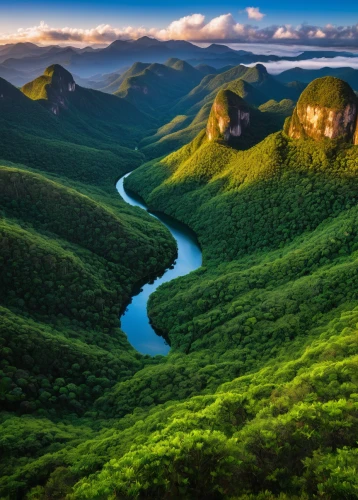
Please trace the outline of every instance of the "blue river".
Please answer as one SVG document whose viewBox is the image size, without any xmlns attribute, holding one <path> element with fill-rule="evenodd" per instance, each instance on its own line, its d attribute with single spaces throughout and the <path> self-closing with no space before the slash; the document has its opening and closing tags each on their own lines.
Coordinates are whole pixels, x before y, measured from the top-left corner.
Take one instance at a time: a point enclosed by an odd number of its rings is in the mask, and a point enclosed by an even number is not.
<svg viewBox="0 0 358 500">
<path fill-rule="evenodd" d="M 169 230 L 177 242 L 178 250 L 178 256 L 173 266 L 166 270 L 164 274 L 153 281 L 148 283 L 141 288 L 138 294 L 133 296 L 131 302 L 120 319 L 121 329 L 125 332 L 130 343 L 136 350 L 143 354 L 155 355 L 159 354 L 164 355 L 169 352 L 170 347 L 162 337 L 156 334 L 149 321 L 147 313 L 147 303 L 150 295 L 162 284 L 178 277 L 183 276 L 199 268 L 202 264 L 202 253 L 195 235 L 188 227 L 176 220 L 164 214 L 147 212 L 152 216 L 161 221 Z M 130 172 L 119 180 L 116 187 L 120 195 L 124 201 L 133 206 L 139 207 L 147 211 L 147 207 L 143 200 L 131 193 L 127 193 L 124 188 L 124 179 L 130 175 Z"/>
</svg>

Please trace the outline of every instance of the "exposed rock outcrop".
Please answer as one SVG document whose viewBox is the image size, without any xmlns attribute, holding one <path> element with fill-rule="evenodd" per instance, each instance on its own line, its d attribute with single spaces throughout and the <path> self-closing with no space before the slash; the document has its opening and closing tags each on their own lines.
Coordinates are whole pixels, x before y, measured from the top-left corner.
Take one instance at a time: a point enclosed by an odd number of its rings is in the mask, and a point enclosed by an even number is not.
<svg viewBox="0 0 358 500">
<path fill-rule="evenodd" d="M 43 75 L 22 87 L 22 92 L 33 100 L 41 100 L 54 114 L 58 115 L 61 108 L 67 108 L 67 97 L 68 93 L 73 93 L 76 89 L 76 84 L 71 74 L 60 65 L 54 64 L 46 69 Z"/>
<path fill-rule="evenodd" d="M 249 108 L 243 99 L 235 93 L 229 90 L 221 90 L 217 95 L 213 104 L 207 126 L 207 136 L 209 140 L 222 140 L 226 142 L 233 138 L 237 138 L 241 136 L 250 123 L 250 112 Z"/>
<path fill-rule="evenodd" d="M 340 139 L 346 142 L 356 144 L 358 143 L 357 122 L 357 115 L 358 109 L 356 96 L 350 86 L 345 82 L 339 79 L 332 77 L 326 77 L 317 79 L 310 83 L 306 89 L 302 93 L 291 118 L 286 127 L 286 133 L 292 138 L 297 139 L 305 137 L 309 137 L 318 141 L 325 138 L 334 139 Z"/>
</svg>

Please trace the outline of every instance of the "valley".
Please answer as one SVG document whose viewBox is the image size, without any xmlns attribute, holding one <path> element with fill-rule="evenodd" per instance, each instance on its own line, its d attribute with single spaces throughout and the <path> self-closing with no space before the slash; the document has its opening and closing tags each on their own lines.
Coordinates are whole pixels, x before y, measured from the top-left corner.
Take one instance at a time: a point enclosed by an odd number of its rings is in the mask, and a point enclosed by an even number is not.
<svg viewBox="0 0 358 500">
<path fill-rule="evenodd" d="M 0 77 L 0 498 L 33 500 L 188 499 L 289 500 L 356 498 L 358 457 L 356 438 L 358 431 L 357 369 L 358 357 L 358 210 L 358 105 L 354 69 L 290 70 L 279 75 L 271 75 L 256 54 L 213 44 L 203 48 L 182 40 L 163 42 L 144 36 L 134 41 L 117 40 L 103 49 L 75 50 L 31 46 L 0 48 L 0 68 L 32 75 L 20 88 Z M 304 52 L 295 62 L 309 57 Z"/>
<path fill-rule="evenodd" d="M 187 227 L 166 215 L 156 212 L 153 216 L 159 219 L 169 230 L 177 242 L 177 255 L 174 263 L 166 270 L 162 276 L 158 277 L 141 287 L 138 294 L 134 296 L 121 318 L 121 328 L 126 334 L 129 341 L 133 347 L 141 353 L 154 355 L 157 354 L 168 354 L 170 347 L 163 338 L 156 334 L 151 325 L 147 313 L 147 303 L 150 296 L 161 284 L 190 273 L 200 267 L 202 262 L 202 258 L 201 251 L 194 233 Z M 130 174 L 126 174 L 118 182 L 116 186 L 117 190 L 122 198 L 131 205 L 147 210 L 146 204 L 139 198 L 131 195 L 126 192 L 123 185 L 125 180 Z"/>
</svg>

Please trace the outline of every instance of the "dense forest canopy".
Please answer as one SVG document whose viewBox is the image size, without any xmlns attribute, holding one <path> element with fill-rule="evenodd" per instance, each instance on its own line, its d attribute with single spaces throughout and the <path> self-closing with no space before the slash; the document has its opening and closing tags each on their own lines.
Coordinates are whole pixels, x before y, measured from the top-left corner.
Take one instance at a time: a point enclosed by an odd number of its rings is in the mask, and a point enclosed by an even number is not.
<svg viewBox="0 0 358 500">
<path fill-rule="evenodd" d="M 338 139 L 291 138 L 283 121 L 292 114 L 304 85 L 281 83 L 259 65 L 249 68 L 239 65 L 221 72 L 172 59 L 163 64 L 136 64 L 114 80 L 116 96 L 80 87 L 68 71 L 52 66 L 21 91 L 0 79 L 0 126 L 2 133 L 0 148 L 0 350 L 0 498 L 41 500 L 50 499 L 258 499 L 357 498 L 358 372 L 358 231 L 358 148 L 352 143 Z M 160 274 L 176 257 L 176 243 L 164 226 L 141 210 L 126 205 L 115 191 L 116 179 L 133 169 L 125 188 L 141 196 L 152 211 L 161 211 L 187 224 L 197 234 L 204 256 L 203 266 L 197 271 L 162 285 L 149 299 L 148 314 L 157 332 L 170 340 L 171 350 L 168 356 L 144 356 L 135 351 L 120 328 L 119 318 L 136 286 Z M 206 126 L 217 95 L 231 97 L 220 104 L 238 103 L 251 117 L 237 141 L 209 137 Z M 308 86 L 305 95 L 334 95 L 337 103 L 357 99 L 346 83 L 323 79 Z M 237 122 L 231 111 L 225 114 L 230 126 Z M 151 94 L 162 85 L 166 93 Z"/>
</svg>

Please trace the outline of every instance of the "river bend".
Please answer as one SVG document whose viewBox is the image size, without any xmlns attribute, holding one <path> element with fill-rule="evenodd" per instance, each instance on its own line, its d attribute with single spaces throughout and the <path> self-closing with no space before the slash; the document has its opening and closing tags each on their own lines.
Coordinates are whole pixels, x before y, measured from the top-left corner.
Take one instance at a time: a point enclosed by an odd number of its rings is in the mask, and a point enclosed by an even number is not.
<svg viewBox="0 0 358 500">
<path fill-rule="evenodd" d="M 147 304 L 149 297 L 160 285 L 173 279 L 188 274 L 201 266 L 202 262 L 202 253 L 197 240 L 195 233 L 186 226 L 175 219 L 164 214 L 160 213 L 153 214 L 147 210 L 147 207 L 143 200 L 131 193 L 129 195 L 124 188 L 124 179 L 130 175 L 131 172 L 121 178 L 117 183 L 116 187 L 123 200 L 132 206 L 136 206 L 148 211 L 150 215 L 161 221 L 169 230 L 177 242 L 178 250 L 178 256 L 173 266 L 167 269 L 163 275 L 152 282 L 148 283 L 141 288 L 138 294 L 134 295 L 131 302 L 120 319 L 121 323 L 121 328 L 126 334 L 129 341 L 134 348 L 143 354 L 155 355 L 159 354 L 166 355 L 169 351 L 170 347 L 161 336 L 157 335 L 150 324 L 147 312 Z"/>
</svg>

